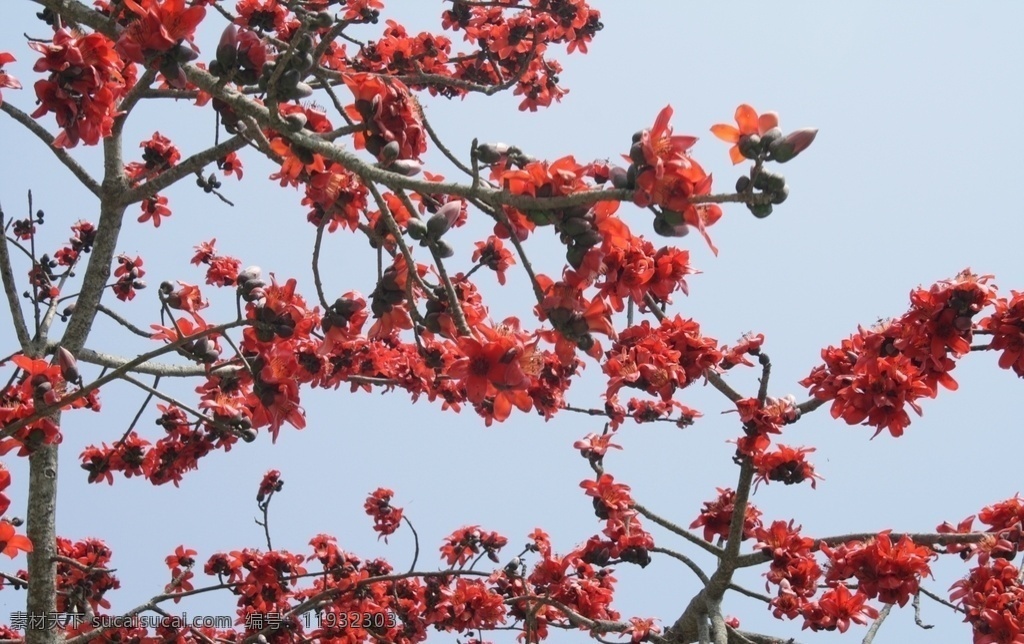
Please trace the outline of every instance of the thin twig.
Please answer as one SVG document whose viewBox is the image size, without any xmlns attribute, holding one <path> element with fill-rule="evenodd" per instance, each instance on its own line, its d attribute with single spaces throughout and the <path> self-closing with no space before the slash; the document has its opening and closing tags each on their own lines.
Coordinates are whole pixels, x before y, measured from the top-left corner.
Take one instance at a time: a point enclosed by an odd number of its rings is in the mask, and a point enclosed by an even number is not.
<svg viewBox="0 0 1024 644">
<path fill-rule="evenodd" d="M 119 314 L 102 304 L 97 304 L 96 309 L 97 311 L 106 315 L 119 324 L 134 334 L 147 339 L 152 338 L 152 332 L 145 331 L 133 324 Z"/>
<path fill-rule="evenodd" d="M 53 146 L 55 139 L 50 133 L 27 114 L 19 110 L 8 102 L 2 102 L 0 106 L 0 110 L 6 113 L 46 144 L 47 147 L 56 157 L 81 183 L 85 188 L 98 197 L 102 191 L 100 185 L 65 149 Z"/>
<path fill-rule="evenodd" d="M 892 609 L 893 605 L 891 604 L 886 604 L 879 613 L 877 617 L 873 622 L 867 632 L 861 644 L 871 644 L 873 641 L 882 624 L 888 616 Z"/>
<path fill-rule="evenodd" d="M 5 225 L 2 207 L 0 207 L 0 279 L 2 279 L 5 294 L 18 341 L 21 348 L 26 349 L 30 346 L 31 338 L 21 306 L 10 257 L 6 234 L 4 234 Z"/>
<path fill-rule="evenodd" d="M 720 558 L 723 556 L 723 550 L 720 548 L 706 541 L 668 520 L 654 513 L 639 503 L 634 503 L 632 507 L 645 517 L 664 528 L 677 535 L 682 537 L 713 555 Z"/>
<path fill-rule="evenodd" d="M 191 336 L 181 337 L 176 341 L 166 344 L 159 348 L 138 356 L 87 385 L 81 387 L 76 391 L 66 395 L 56 402 L 38 409 L 31 415 L 12 422 L 5 426 L 0 434 L 0 438 L 7 438 L 20 429 L 42 418 L 54 413 L 75 401 L 85 397 L 95 390 L 120 377 L 152 359 L 178 349 L 188 343 L 200 338 L 219 333 L 232 328 L 250 324 L 250 320 L 237 320 L 231 322 L 207 328 Z"/>
</svg>

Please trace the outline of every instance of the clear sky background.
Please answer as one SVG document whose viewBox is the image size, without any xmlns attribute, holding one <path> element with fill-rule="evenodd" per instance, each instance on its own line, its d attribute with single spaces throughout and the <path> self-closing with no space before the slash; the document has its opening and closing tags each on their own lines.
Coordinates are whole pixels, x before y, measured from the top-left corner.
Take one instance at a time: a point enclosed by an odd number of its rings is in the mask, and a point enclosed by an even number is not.
<svg viewBox="0 0 1024 644">
<path fill-rule="evenodd" d="M 632 132 L 651 125 L 662 106 L 673 105 L 675 131 L 702 137 L 693 153 L 726 191 L 745 166 L 731 167 L 726 146 L 707 132 L 744 102 L 779 113 L 784 131 L 812 125 L 821 129 L 813 148 L 781 169 L 790 183 L 791 198 L 763 221 L 734 206 L 710 232 L 722 252 L 714 258 L 697 234 L 678 240 L 704 273 L 689 280 L 691 296 L 678 298 L 672 311 L 697 319 L 705 333 L 731 345 L 745 331 L 763 332 L 774 367 L 770 394 L 807 396 L 797 383 L 820 361 L 820 350 L 864 325 L 905 312 L 911 288 L 952 277 L 965 267 L 995 275 L 1003 292 L 1024 289 L 1024 213 L 1019 194 L 1024 5 L 1017 3 L 708 3 L 594 0 L 606 24 L 586 55 L 556 56 L 565 66 L 561 83 L 572 90 L 559 105 L 534 114 L 518 112 L 514 96 L 449 101 L 424 97 L 428 118 L 452 149 L 465 154 L 472 138 L 516 144 L 538 158 L 616 159 L 628 150 Z M 283 430 L 276 446 L 263 433 L 256 443 L 209 456 L 176 488 L 118 479 L 114 486 L 87 485 L 77 457 L 86 445 L 117 441 L 145 395 L 126 386 L 103 390 L 103 414 L 67 413 L 61 457 L 58 533 L 69 538 L 100 537 L 110 545 L 122 588 L 107 595 L 116 610 L 126 610 L 160 592 L 169 578 L 163 558 L 181 543 L 198 550 L 200 563 L 218 551 L 265 547 L 254 496 L 264 471 L 279 468 L 286 483 L 270 510 L 275 547 L 308 554 L 308 540 L 322 531 L 362 558 L 386 557 L 400 569 L 412 560 L 412 539 L 405 527 L 386 544 L 377 540 L 361 503 L 378 486 L 391 487 L 420 534 L 422 570 L 442 565 L 435 555 L 444 535 L 472 523 L 508 536 L 510 558 L 534 527 L 543 527 L 563 553 L 602 529 L 578 483 L 593 474 L 571 443 L 602 426 L 601 421 L 564 412 L 551 422 L 519 413 L 488 430 L 473 413 L 448 414 L 427 403 L 410 404 L 407 396 L 315 391 L 304 394 L 308 428 Z M 817 486 L 762 486 L 753 499 L 767 521 L 794 518 L 809 537 L 874 530 L 929 531 L 1020 492 L 1022 383 L 990 354 L 974 354 L 956 366 L 959 392 L 942 392 L 899 440 L 831 420 L 825 408 L 787 429 L 783 443 L 816 446 L 813 462 L 825 480 Z M 129 218 L 118 248 L 144 257 L 150 287 L 129 305 L 107 302 L 142 327 L 159 320 L 155 286 L 165 279 L 202 283 L 203 273 L 188 264 L 194 244 L 216 237 L 221 250 L 284 278 L 295 276 L 305 297 L 315 299 L 309 261 L 315 230 L 306 221 L 300 193 L 265 180 L 274 168 L 246 152 L 244 181 L 224 180 L 231 209 L 186 181 L 166 192 L 174 214 L 158 230 Z M 737 473 L 726 441 L 740 432 L 730 404 L 710 387 L 694 386 L 678 398 L 706 415 L 692 429 L 626 423 L 605 466 L 648 508 L 688 525 L 719 487 L 734 487 Z M 97 219 L 96 203 L 32 136 L 4 116 L 0 198 L 8 216 L 24 216 L 27 188 L 47 215 L 43 245 L 56 249 L 78 218 Z M 616 607 L 625 616 L 655 616 L 670 626 L 699 585 L 679 563 L 658 556 L 646 570 L 620 565 Z M 184 103 L 144 104 L 127 128 L 126 161 L 139 159 L 137 144 L 159 129 L 188 154 L 212 143 L 213 114 Z M 32 19 L 37 4 L 6 1 L 0 45 L 19 59 L 7 68 L 30 89 L 4 91 L 4 100 L 32 112 L 35 55 L 21 35 L 47 36 L 46 27 Z M 374 255 L 361 238 L 339 232 L 325 243 L 324 276 L 328 297 L 352 289 L 373 290 Z M 968 642 L 969 628 L 948 610 L 924 598 L 922 619 L 936 629 L 917 629 L 910 608 L 891 614 L 875 642 Z M 477 280 L 496 321 L 515 313 L 533 326 L 528 282 L 517 266 L 504 290 L 487 270 Z M 731 594 L 724 607 L 748 629 L 783 636 L 798 635 L 802 620 L 780 623 L 757 601 Z M 386 13 L 414 30 L 438 29 L 442 3 L 391 0 Z M 89 341 L 90 348 L 124 354 L 153 347 L 101 322 Z M 486 237 L 491 224 L 476 212 L 459 236 L 450 270 L 467 270 L 473 241 Z M 545 229 L 526 244 L 540 271 L 557 273 L 565 256 Z M 598 406 L 603 386 L 599 364 L 591 363 L 567 397 L 574 405 Z M 231 595 L 190 598 L 171 610 L 206 615 L 235 613 Z M 968 569 L 957 559 L 939 562 L 927 588 L 942 595 Z M 25 516 L 26 464 L 10 456 L 4 460 L 14 475 L 10 515 Z M 653 237 L 649 213 L 626 205 L 620 212 L 634 230 Z M 229 291 L 203 290 L 226 319 L 234 308 Z M 749 370 L 727 376 L 741 392 L 756 392 L 756 372 Z M 0 592 L 1 613 L 23 609 L 23 593 Z M 152 406 L 138 426 L 150 441 L 160 437 Z M 202 60 L 212 57 L 220 24 L 201 36 Z M 678 539 L 651 526 L 659 545 L 694 552 Z M 13 330 L 4 315 L 0 353 L 13 351 Z M 427 169 L 457 176 L 432 150 Z M 86 166 L 97 169 L 97 149 L 76 149 Z M 194 402 L 191 384 L 171 383 L 167 388 Z M 835 641 L 837 635 L 802 633 L 799 641 Z M 584 641 L 586 635 L 554 633 L 551 642 Z M 763 591 L 763 578 L 745 573 L 746 586 Z M 371 39 L 379 32 L 371 26 L 354 35 Z M 3 571 L 14 573 L 24 563 L 5 561 Z M 845 639 L 859 642 L 866 629 L 856 628 Z"/>
</svg>

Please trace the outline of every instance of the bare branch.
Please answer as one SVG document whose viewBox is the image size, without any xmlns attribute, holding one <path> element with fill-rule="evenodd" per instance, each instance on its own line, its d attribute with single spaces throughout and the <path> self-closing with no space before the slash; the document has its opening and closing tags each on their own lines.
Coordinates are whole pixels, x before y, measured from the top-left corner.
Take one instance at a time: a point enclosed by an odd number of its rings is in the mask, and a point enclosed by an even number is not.
<svg viewBox="0 0 1024 644">
<path fill-rule="evenodd" d="M 20 348 L 25 351 L 30 345 L 31 339 L 19 299 L 5 232 L 5 221 L 2 207 L 0 207 L 0 277 L 3 283 L 5 297 L 7 300 L 12 321 Z"/>
<path fill-rule="evenodd" d="M 891 604 L 886 604 L 879 613 L 878 617 L 874 620 L 869 629 L 862 642 L 862 644 L 871 644 L 873 641 L 882 624 L 888 616 L 892 609 L 893 605 Z"/>
<path fill-rule="evenodd" d="M 134 334 L 147 339 L 152 338 L 152 333 L 142 330 L 114 311 L 101 304 L 97 304 L 97 311 L 106 315 L 125 328 Z"/>
<path fill-rule="evenodd" d="M 88 190 L 96 196 L 100 196 L 100 185 L 66 150 L 54 146 L 55 137 L 28 115 L 18 109 L 8 102 L 2 102 L 0 106 L 0 110 L 6 113 L 45 143 L 47 147 L 56 157 L 82 184 Z"/>
<path fill-rule="evenodd" d="M 634 503 L 632 507 L 645 517 L 664 528 L 677 535 L 680 536 L 715 556 L 721 558 L 723 555 L 723 550 L 686 530 L 672 522 L 657 515 L 639 503 Z"/>
<path fill-rule="evenodd" d="M 665 548 L 655 546 L 655 547 L 648 549 L 652 552 L 657 552 L 674 558 L 680 561 L 690 568 L 699 579 L 705 584 L 709 583 L 709 578 L 697 564 L 691 559 L 681 553 Z"/>
</svg>

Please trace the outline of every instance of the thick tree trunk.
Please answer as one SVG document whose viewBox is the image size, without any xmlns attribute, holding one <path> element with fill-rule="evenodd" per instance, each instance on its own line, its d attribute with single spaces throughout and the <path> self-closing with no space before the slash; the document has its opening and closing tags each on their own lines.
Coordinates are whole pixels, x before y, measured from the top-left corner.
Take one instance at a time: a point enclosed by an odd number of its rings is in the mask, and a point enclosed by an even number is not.
<svg viewBox="0 0 1024 644">
<path fill-rule="evenodd" d="M 29 503 L 26 532 L 33 545 L 28 564 L 29 578 L 26 611 L 30 619 L 25 634 L 25 644 L 54 644 L 62 639 L 56 630 L 47 629 L 47 618 L 56 613 L 56 516 L 58 457 L 58 445 L 46 445 L 38 448 L 29 458 Z M 72 315 L 60 344 L 75 356 L 82 350 L 92 329 L 97 305 L 106 289 L 126 207 L 119 202 L 128 185 L 123 174 L 119 135 L 104 141 L 106 178 L 103 185 L 97 234 L 82 281 L 82 286 Z M 60 426 L 61 415 L 58 411 L 53 418 Z M 45 345 L 45 337 L 35 339 Z"/>
<path fill-rule="evenodd" d="M 27 613 L 29 617 L 26 633 L 26 644 L 31 644 L 55 641 L 55 633 L 45 630 L 47 618 L 56 610 L 56 593 L 55 584 L 56 562 L 54 558 L 56 554 L 55 531 L 58 454 L 58 445 L 43 445 L 36 449 L 29 458 L 30 469 L 26 533 L 33 544 L 33 550 L 28 556 L 28 568 L 29 580 L 27 602 Z"/>
</svg>

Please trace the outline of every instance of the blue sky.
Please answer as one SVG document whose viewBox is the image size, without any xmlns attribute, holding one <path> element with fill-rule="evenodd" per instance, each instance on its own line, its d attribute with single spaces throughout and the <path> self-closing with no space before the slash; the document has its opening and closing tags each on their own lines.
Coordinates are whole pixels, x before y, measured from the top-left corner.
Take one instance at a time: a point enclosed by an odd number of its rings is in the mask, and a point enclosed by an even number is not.
<svg viewBox="0 0 1024 644">
<path fill-rule="evenodd" d="M 782 169 L 792 189 L 789 200 L 763 221 L 734 206 L 710 232 L 721 253 L 714 258 L 696 234 L 679 240 L 702 271 L 672 309 L 699 321 L 706 334 L 731 344 L 745 331 L 763 332 L 773 364 L 771 395 L 807 395 L 797 384 L 819 360 L 819 351 L 864 325 L 904 312 L 911 288 L 953 276 L 965 267 L 995 275 L 1002 292 L 1024 289 L 1024 213 L 1018 196 L 1023 47 L 1018 32 L 1024 13 L 1020 3 L 756 3 L 596 2 L 605 26 L 586 55 L 560 56 L 569 93 L 561 103 L 538 113 L 519 113 L 514 96 L 423 99 L 429 120 L 453 150 L 466 151 L 472 138 L 516 144 L 538 158 L 616 159 L 667 103 L 675 107 L 674 130 L 701 137 L 693 153 L 726 190 L 740 173 L 707 128 L 730 120 L 739 102 L 779 112 L 784 130 L 813 125 L 821 130 L 812 148 Z M 426 568 L 445 534 L 473 523 L 508 536 L 512 552 L 540 525 L 563 553 L 601 529 L 578 483 L 592 473 L 571 444 L 602 423 L 566 413 L 549 422 L 521 414 L 487 430 L 476 416 L 447 414 L 404 396 L 315 391 L 303 396 L 309 426 L 301 432 L 286 428 L 275 446 L 267 438 L 208 458 L 175 489 L 119 479 L 114 486 L 87 485 L 77 457 L 86 444 L 117 441 L 145 395 L 126 386 L 104 390 L 102 415 L 67 414 L 62 448 L 58 532 L 70 538 L 101 537 L 111 546 L 122 589 L 109 595 L 115 609 L 128 609 L 160 591 L 168 576 L 162 559 L 181 543 L 199 550 L 201 562 L 216 552 L 264 545 L 253 496 L 263 472 L 279 468 L 286 485 L 270 507 L 275 546 L 299 552 L 320 531 L 336 535 L 340 546 L 365 558 L 385 555 L 398 567 L 409 565 L 412 541 L 406 531 L 379 542 L 361 506 L 368 491 L 389 486 L 418 529 Z M 823 409 L 788 429 L 783 442 L 817 447 L 813 460 L 825 481 L 811 487 L 762 486 L 753 500 L 767 519 L 795 519 L 810 537 L 882 529 L 931 532 L 941 521 L 955 521 L 1018 492 L 1022 382 L 984 353 L 963 359 L 954 372 L 961 389 L 940 394 L 899 440 L 831 420 Z M 314 295 L 308 260 L 315 230 L 306 221 L 300 193 L 265 180 L 274 168 L 247 153 L 244 181 L 224 181 L 232 209 L 185 182 L 167 192 L 174 214 L 158 229 L 128 221 L 119 248 L 144 257 L 151 286 L 166 279 L 202 283 L 202 273 L 188 264 L 192 246 L 215 236 L 222 251 L 281 276 L 295 276 L 307 298 Z M 680 401 L 706 414 L 693 428 L 626 424 L 606 466 L 644 505 L 686 525 L 718 488 L 736 485 L 728 440 L 739 432 L 726 399 L 699 385 L 683 392 Z M 3 116 L 4 170 L 0 175 L 0 199 L 8 216 L 22 216 L 27 188 L 47 215 L 44 237 L 56 248 L 77 218 L 96 219 L 95 203 L 30 135 Z M 679 563 L 658 558 L 645 570 L 621 566 L 616 606 L 624 616 L 654 616 L 671 625 L 698 585 Z M 188 154 L 212 142 L 213 116 L 183 103 L 144 104 L 128 129 L 125 161 L 138 159 L 136 144 L 158 129 Z M 338 233 L 324 245 L 324 279 L 328 293 L 372 289 L 374 257 L 363 241 Z M 893 612 L 875 642 L 965 642 L 970 630 L 947 610 L 925 599 L 922 619 L 939 627 L 920 631 L 910 609 Z M 31 20 L 38 5 L 22 1 L 10 5 L 0 28 L 0 47 L 19 59 L 7 68 L 31 88 L 34 56 L 21 35 L 45 36 L 44 25 Z M 478 282 L 495 320 L 514 314 L 530 320 L 531 297 L 525 276 L 514 271 L 504 290 L 485 271 Z M 800 622 L 777 622 L 759 603 L 730 594 L 724 608 L 746 628 L 782 636 L 798 634 Z M 438 28 L 442 3 L 391 1 L 387 13 L 413 30 Z M 123 353 L 148 348 L 101 322 L 88 346 Z M 600 404 L 600 367 L 592 362 L 568 396 L 575 405 Z M 563 252 L 540 234 L 526 246 L 542 272 L 558 272 Z M 155 287 L 119 310 L 142 327 L 158 320 Z M 468 268 L 471 245 L 491 228 L 478 213 L 459 237 L 456 267 Z M 937 563 L 929 589 L 942 595 L 967 569 L 957 559 Z M 179 604 L 192 614 L 233 614 L 232 597 L 221 595 Z M 23 462 L 5 458 L 14 475 L 12 515 L 24 516 L 27 479 Z M 647 212 L 627 207 L 620 211 L 635 231 L 652 235 Z M 4 99 L 29 112 L 35 99 L 30 91 L 4 90 Z M 728 376 L 742 393 L 757 390 L 753 370 Z M 231 315 L 230 294 L 206 289 L 216 311 Z M 0 596 L 2 613 L 22 607 L 22 596 L 6 589 Z M 219 27 L 202 34 L 203 60 L 211 58 Z M 431 151 L 427 168 L 453 178 L 456 173 Z M 139 425 L 151 440 L 158 436 L 151 408 Z M 658 545 L 689 549 L 652 526 Z M 76 149 L 84 164 L 96 169 L 96 149 Z M 13 332 L 5 315 L 0 338 L 12 346 Z M 801 641 L 833 641 L 834 635 L 803 633 Z M 169 389 L 189 399 L 191 385 L 172 383 Z M 763 579 L 747 574 L 746 586 L 763 591 Z M 580 641 L 584 636 L 554 634 L 552 642 Z"/>
</svg>

